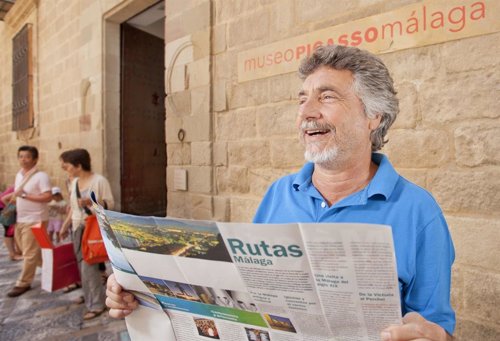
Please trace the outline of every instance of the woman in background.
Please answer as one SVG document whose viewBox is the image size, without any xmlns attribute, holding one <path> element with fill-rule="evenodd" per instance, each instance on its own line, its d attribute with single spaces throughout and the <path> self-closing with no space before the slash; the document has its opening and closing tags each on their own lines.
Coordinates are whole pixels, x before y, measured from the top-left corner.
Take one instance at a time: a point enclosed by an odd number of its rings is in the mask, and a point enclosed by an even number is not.
<svg viewBox="0 0 500 341">
<path fill-rule="evenodd" d="M 62 167 L 68 174 L 73 179 L 71 183 L 70 204 L 70 209 L 68 214 L 71 218 L 73 238 L 73 243 L 77 260 L 79 265 L 85 304 L 87 309 L 83 317 L 84 320 L 90 320 L 102 314 L 105 310 L 105 289 L 103 285 L 99 264 L 95 264 L 91 265 L 83 261 L 81 247 L 81 238 L 85 224 L 85 218 L 89 215 L 94 214 L 90 197 L 90 193 L 93 191 L 102 206 L 108 209 L 112 209 L 114 204 L 114 200 L 108 180 L 103 176 L 92 171 L 91 166 L 91 159 L 87 150 L 79 148 L 66 151 L 61 154 L 60 158 Z M 60 233 L 62 239 L 66 237 L 69 228 L 68 219 L 62 227 Z"/>
</svg>

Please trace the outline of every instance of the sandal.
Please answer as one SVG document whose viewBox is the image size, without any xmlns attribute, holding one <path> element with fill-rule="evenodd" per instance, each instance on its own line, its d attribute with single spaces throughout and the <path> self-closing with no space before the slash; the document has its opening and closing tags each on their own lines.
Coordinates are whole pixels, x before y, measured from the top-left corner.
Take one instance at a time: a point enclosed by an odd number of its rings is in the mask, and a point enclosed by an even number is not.
<svg viewBox="0 0 500 341">
<path fill-rule="evenodd" d="M 64 293 L 68 293 L 77 289 L 81 287 L 82 286 L 76 283 L 73 283 L 68 286 L 64 288 L 63 288 L 62 292 Z"/>
<path fill-rule="evenodd" d="M 90 320 L 95 318 L 102 314 L 106 309 L 106 308 L 101 309 L 103 310 L 93 311 L 88 311 L 84 314 L 83 319 L 84 320 Z"/>
</svg>

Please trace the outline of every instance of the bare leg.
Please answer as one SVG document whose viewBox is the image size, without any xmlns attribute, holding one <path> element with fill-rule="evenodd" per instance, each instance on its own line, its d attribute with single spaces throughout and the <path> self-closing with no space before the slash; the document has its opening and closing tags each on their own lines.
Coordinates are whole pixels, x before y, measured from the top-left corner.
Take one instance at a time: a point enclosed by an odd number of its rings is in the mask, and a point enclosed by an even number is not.
<svg viewBox="0 0 500 341">
<path fill-rule="evenodd" d="M 22 259 L 22 256 L 16 252 L 15 246 L 14 242 L 13 237 L 4 237 L 4 242 L 9 253 L 10 259 L 13 260 L 18 260 Z"/>
</svg>

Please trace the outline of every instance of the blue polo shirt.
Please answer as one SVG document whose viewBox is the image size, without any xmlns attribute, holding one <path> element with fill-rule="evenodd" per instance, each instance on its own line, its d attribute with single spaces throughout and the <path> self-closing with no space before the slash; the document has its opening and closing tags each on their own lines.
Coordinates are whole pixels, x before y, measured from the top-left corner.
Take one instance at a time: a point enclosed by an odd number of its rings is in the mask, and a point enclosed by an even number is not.
<svg viewBox="0 0 500 341">
<path fill-rule="evenodd" d="M 313 163 L 308 163 L 297 173 L 280 178 L 271 185 L 261 203 L 254 218 L 254 223 L 329 222 L 369 223 L 390 225 L 392 229 L 401 297 L 402 314 L 413 311 L 417 312 L 427 319 L 440 325 L 451 335 L 455 326 L 455 314 L 450 303 L 451 268 L 454 260 L 454 249 L 446 221 L 440 208 L 430 193 L 405 179 L 396 172 L 386 156 L 374 153 L 371 158 L 379 167 L 374 177 L 366 187 L 329 207 L 312 183 Z"/>
</svg>

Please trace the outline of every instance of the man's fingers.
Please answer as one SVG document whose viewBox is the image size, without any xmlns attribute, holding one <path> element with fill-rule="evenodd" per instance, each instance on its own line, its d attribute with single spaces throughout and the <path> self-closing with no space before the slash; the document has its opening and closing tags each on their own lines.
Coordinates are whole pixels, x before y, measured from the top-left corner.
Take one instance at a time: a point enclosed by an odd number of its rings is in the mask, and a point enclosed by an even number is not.
<svg viewBox="0 0 500 341">
<path fill-rule="evenodd" d="M 115 277 L 115 275 L 113 272 L 108 278 L 106 284 L 106 288 L 116 294 L 119 294 L 122 290 L 122 288 L 118 283 Z"/>
<path fill-rule="evenodd" d="M 137 304 L 137 301 L 134 296 L 130 293 L 126 291 L 122 291 L 120 286 L 113 286 L 111 287 L 107 287 L 106 291 L 106 295 L 110 302 L 113 302 L 121 306 L 135 308 Z M 111 308 L 115 308 L 116 306 L 111 306 L 107 305 Z"/>
<path fill-rule="evenodd" d="M 384 341 L 399 341 L 410 340 L 415 341 L 419 340 L 424 341 L 437 341 L 446 340 L 446 331 L 438 325 L 423 318 L 420 314 L 412 312 L 407 314 L 403 318 L 403 325 L 394 325 L 387 328 L 381 333 L 381 339 Z"/>
<path fill-rule="evenodd" d="M 108 280 L 106 282 L 106 287 L 110 288 L 115 285 L 118 285 L 118 282 L 116 280 L 115 275 L 113 272 L 112 274 L 108 276 Z"/>
<path fill-rule="evenodd" d="M 111 309 L 110 309 L 109 312 L 109 316 L 113 318 L 123 318 L 129 315 L 132 311 L 132 310 Z"/>
<path fill-rule="evenodd" d="M 412 340 L 420 338 L 423 338 L 423 336 L 419 330 L 418 331 L 415 324 L 403 324 L 405 325 L 391 326 L 385 329 L 381 334 L 381 339 L 384 341 L 408 340 Z"/>
<path fill-rule="evenodd" d="M 123 290 L 116 280 L 114 274 L 111 274 L 108 278 L 106 288 L 106 306 L 110 308 L 110 317 L 120 318 L 124 317 L 131 313 L 138 306 L 138 302 L 132 294 L 128 292 Z"/>
<path fill-rule="evenodd" d="M 419 314 L 415 312 L 409 312 L 403 316 L 403 324 L 416 323 L 423 323 L 428 321 L 424 318 L 424 317 Z"/>
<path fill-rule="evenodd" d="M 130 294 L 127 294 L 126 299 L 124 299 L 124 297 L 119 295 L 111 294 L 107 291 L 107 297 L 105 302 L 108 307 L 112 309 L 117 309 L 132 310 L 136 309 L 138 305 L 138 301 Z"/>
</svg>

